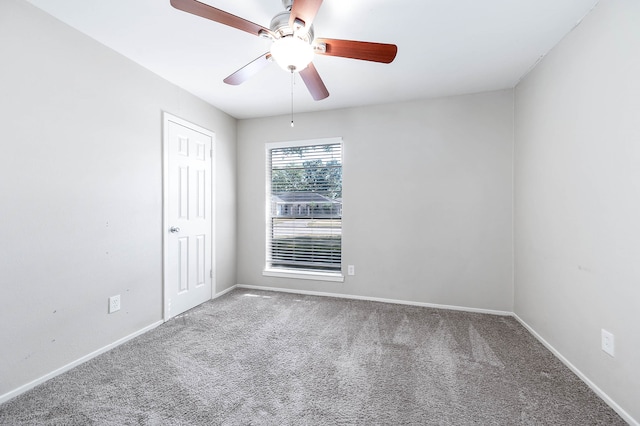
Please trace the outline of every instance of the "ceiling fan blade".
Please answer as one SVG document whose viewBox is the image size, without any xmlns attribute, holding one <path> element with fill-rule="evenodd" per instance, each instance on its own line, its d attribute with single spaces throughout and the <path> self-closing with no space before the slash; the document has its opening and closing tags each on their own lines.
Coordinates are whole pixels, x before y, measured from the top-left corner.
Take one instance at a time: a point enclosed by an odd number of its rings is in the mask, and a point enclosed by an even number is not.
<svg viewBox="0 0 640 426">
<path fill-rule="evenodd" d="M 329 92 L 324 84 L 313 63 L 309 63 L 308 66 L 299 72 L 300 75 L 312 96 L 314 100 L 318 101 L 326 98 L 329 96 Z"/>
<path fill-rule="evenodd" d="M 271 60 L 271 53 L 267 52 L 246 65 L 224 79 L 223 82 L 232 85 L 237 85 L 241 84 L 256 74 L 270 64 Z"/>
<path fill-rule="evenodd" d="M 303 27 L 310 28 L 311 25 L 322 3 L 322 0 L 294 0 L 290 14 L 289 27 L 295 29 L 298 27 Z"/>
<path fill-rule="evenodd" d="M 335 39 L 319 38 L 314 41 L 314 44 L 327 46 L 324 51 L 316 49 L 316 53 L 325 55 L 342 57 L 384 63 L 390 63 L 395 59 L 397 52 L 397 46 L 392 44 L 377 43 Z"/>
<path fill-rule="evenodd" d="M 219 9 L 213 7 L 195 0 L 170 0 L 171 5 L 175 8 L 225 25 L 257 35 L 264 33 L 272 33 L 269 29 Z"/>
</svg>

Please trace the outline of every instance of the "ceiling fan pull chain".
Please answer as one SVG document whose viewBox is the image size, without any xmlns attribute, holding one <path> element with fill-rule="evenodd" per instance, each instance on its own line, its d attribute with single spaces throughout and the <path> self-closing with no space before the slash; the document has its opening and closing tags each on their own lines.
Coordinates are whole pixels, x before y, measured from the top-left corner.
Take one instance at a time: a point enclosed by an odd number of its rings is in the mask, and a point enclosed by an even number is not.
<svg viewBox="0 0 640 426">
<path fill-rule="evenodd" d="M 290 124 L 293 129 L 294 125 L 294 120 L 293 116 L 294 112 L 294 70 L 295 69 L 291 68 L 291 122 Z"/>
</svg>

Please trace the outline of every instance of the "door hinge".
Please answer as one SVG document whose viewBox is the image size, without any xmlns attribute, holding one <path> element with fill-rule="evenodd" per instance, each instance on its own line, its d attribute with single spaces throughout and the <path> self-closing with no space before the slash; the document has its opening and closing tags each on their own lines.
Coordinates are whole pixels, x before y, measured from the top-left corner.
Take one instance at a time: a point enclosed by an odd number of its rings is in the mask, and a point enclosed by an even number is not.
<svg viewBox="0 0 640 426">
<path fill-rule="evenodd" d="M 211 269 L 210 272 L 210 278 L 213 278 L 213 274 Z"/>
<path fill-rule="evenodd" d="M 212 158 L 212 149 L 210 149 L 210 158 Z"/>
</svg>

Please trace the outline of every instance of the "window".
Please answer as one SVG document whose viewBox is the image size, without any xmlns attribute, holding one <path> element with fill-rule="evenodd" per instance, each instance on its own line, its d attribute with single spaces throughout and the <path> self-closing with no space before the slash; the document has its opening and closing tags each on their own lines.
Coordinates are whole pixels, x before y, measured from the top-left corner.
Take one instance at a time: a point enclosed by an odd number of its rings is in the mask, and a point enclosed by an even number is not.
<svg viewBox="0 0 640 426">
<path fill-rule="evenodd" d="M 267 238 L 265 275 L 288 276 L 295 275 L 299 278 L 342 280 L 341 268 L 342 248 L 342 139 L 325 139 L 303 142 L 268 143 L 266 147 L 267 171 Z"/>
</svg>

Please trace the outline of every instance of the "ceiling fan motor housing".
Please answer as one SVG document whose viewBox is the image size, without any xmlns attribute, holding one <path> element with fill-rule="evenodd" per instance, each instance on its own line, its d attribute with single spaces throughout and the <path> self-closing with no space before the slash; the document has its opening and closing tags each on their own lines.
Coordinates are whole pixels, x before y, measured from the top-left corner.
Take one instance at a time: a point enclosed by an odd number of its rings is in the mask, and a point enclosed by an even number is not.
<svg viewBox="0 0 640 426">
<path fill-rule="evenodd" d="M 294 29 L 289 26 L 290 11 L 283 11 L 275 16 L 272 20 L 270 26 L 270 30 L 280 38 L 294 35 Z M 305 28 L 305 31 L 299 31 L 295 32 L 295 36 L 309 43 L 312 43 L 314 36 L 313 24 L 310 28 Z M 287 2 L 289 0 L 283 0 L 283 3 Z"/>
</svg>

